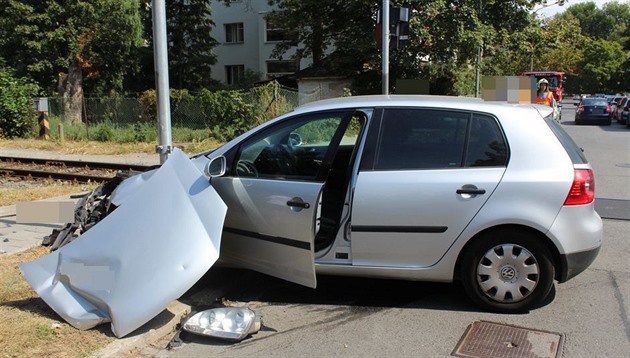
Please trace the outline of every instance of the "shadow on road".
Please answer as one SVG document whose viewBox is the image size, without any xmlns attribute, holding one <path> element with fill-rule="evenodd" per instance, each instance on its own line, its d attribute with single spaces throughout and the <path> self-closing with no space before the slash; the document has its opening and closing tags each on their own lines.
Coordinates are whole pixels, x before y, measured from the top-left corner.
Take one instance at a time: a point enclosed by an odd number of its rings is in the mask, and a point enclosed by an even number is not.
<svg viewBox="0 0 630 358">
<path fill-rule="evenodd" d="M 437 283 L 329 276 L 317 276 L 317 288 L 313 289 L 248 270 L 224 268 L 212 268 L 200 281 L 179 300 L 192 306 L 207 305 L 222 299 L 245 302 L 254 301 L 284 304 L 298 304 L 337 305 L 352 306 L 356 309 L 369 309 L 369 307 L 395 307 L 413 309 L 425 309 L 455 311 L 480 312 L 479 308 L 468 299 L 460 283 Z M 555 295 L 551 294 L 548 301 L 543 302 L 543 306 L 551 302 Z"/>
</svg>

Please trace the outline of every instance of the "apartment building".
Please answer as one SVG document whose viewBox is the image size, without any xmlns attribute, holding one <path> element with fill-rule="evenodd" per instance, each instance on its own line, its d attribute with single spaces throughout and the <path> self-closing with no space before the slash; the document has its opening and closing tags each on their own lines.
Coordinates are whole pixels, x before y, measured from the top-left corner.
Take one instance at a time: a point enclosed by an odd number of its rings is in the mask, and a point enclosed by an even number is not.
<svg viewBox="0 0 630 358">
<path fill-rule="evenodd" d="M 220 44 L 213 49 L 217 56 L 217 62 L 212 68 L 212 75 L 213 79 L 229 84 L 236 84 L 242 77 L 247 69 L 261 74 L 262 79 L 269 79 L 293 73 L 310 65 L 313 60 L 303 59 L 299 62 L 291 59 L 291 52 L 284 55 L 282 60 L 270 58 L 276 43 L 287 40 L 287 31 L 265 19 L 265 15 L 272 11 L 272 7 L 268 5 L 267 0 L 232 0 L 228 7 L 221 1 L 213 1 L 212 6 L 212 17 L 215 24 L 215 28 L 212 35 Z"/>
</svg>

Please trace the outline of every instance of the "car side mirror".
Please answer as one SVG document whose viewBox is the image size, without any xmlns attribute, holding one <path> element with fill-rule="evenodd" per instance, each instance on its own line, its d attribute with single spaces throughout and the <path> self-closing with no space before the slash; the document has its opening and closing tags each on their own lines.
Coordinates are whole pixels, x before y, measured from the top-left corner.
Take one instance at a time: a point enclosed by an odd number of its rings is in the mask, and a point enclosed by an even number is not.
<svg viewBox="0 0 630 358">
<path fill-rule="evenodd" d="M 207 164 L 204 171 L 205 175 L 211 178 L 221 176 L 225 174 L 226 170 L 226 158 L 223 156 L 219 156 L 221 157 L 212 158 Z"/>
</svg>

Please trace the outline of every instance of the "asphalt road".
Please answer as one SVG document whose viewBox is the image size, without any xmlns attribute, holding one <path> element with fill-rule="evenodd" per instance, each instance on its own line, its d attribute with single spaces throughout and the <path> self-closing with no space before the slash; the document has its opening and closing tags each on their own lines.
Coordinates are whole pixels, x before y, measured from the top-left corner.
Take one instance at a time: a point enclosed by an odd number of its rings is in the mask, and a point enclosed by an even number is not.
<svg viewBox="0 0 630 358">
<path fill-rule="evenodd" d="M 313 290 L 245 270 L 213 269 L 181 299 L 186 303 L 199 307 L 223 298 L 237 305 L 247 306 L 263 315 L 265 328 L 244 341 L 234 344 L 188 335 L 183 336 L 184 345 L 175 349 L 150 348 L 140 352 L 141 356 L 164 357 L 242 357 L 246 356 L 267 357 L 345 356 L 400 357 L 404 356 L 449 357 L 469 325 L 475 321 L 487 321 L 564 334 L 563 357 L 630 357 L 630 221 L 604 219 L 604 243 L 599 256 L 589 269 L 568 282 L 557 285 L 545 304 L 525 314 L 510 315 L 482 312 L 472 305 L 459 285 L 328 277 L 318 277 L 318 288 Z M 616 123 L 606 127 L 573 125 L 575 107 L 568 101 L 563 108 L 563 127 L 584 150 L 595 171 L 597 198 L 618 199 L 621 204 L 630 202 L 630 130 Z M 159 343 L 164 347 L 168 340 Z"/>
</svg>

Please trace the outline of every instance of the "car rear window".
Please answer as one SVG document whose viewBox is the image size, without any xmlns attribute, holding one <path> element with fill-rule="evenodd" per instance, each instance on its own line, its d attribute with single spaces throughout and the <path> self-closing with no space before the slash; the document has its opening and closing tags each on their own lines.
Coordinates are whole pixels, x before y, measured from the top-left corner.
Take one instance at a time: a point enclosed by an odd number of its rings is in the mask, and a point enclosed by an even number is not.
<svg viewBox="0 0 630 358">
<path fill-rule="evenodd" d="M 606 100 L 597 98 L 587 98 L 583 100 L 583 105 L 590 106 L 607 106 L 608 104 L 608 102 Z"/>
<path fill-rule="evenodd" d="M 550 116 L 545 117 L 545 121 L 555 135 L 563 146 L 570 157 L 574 165 L 577 164 L 587 164 L 588 161 L 582 150 L 574 141 L 570 135 L 566 132 L 558 122 L 553 119 L 550 114 Z"/>
<path fill-rule="evenodd" d="M 494 118 L 486 115 L 458 111 L 402 108 L 387 108 L 384 113 L 380 137 L 377 147 L 374 170 L 406 170 L 473 167 L 500 167 L 506 165 L 508 154 L 507 146 L 501 130 Z"/>
</svg>

